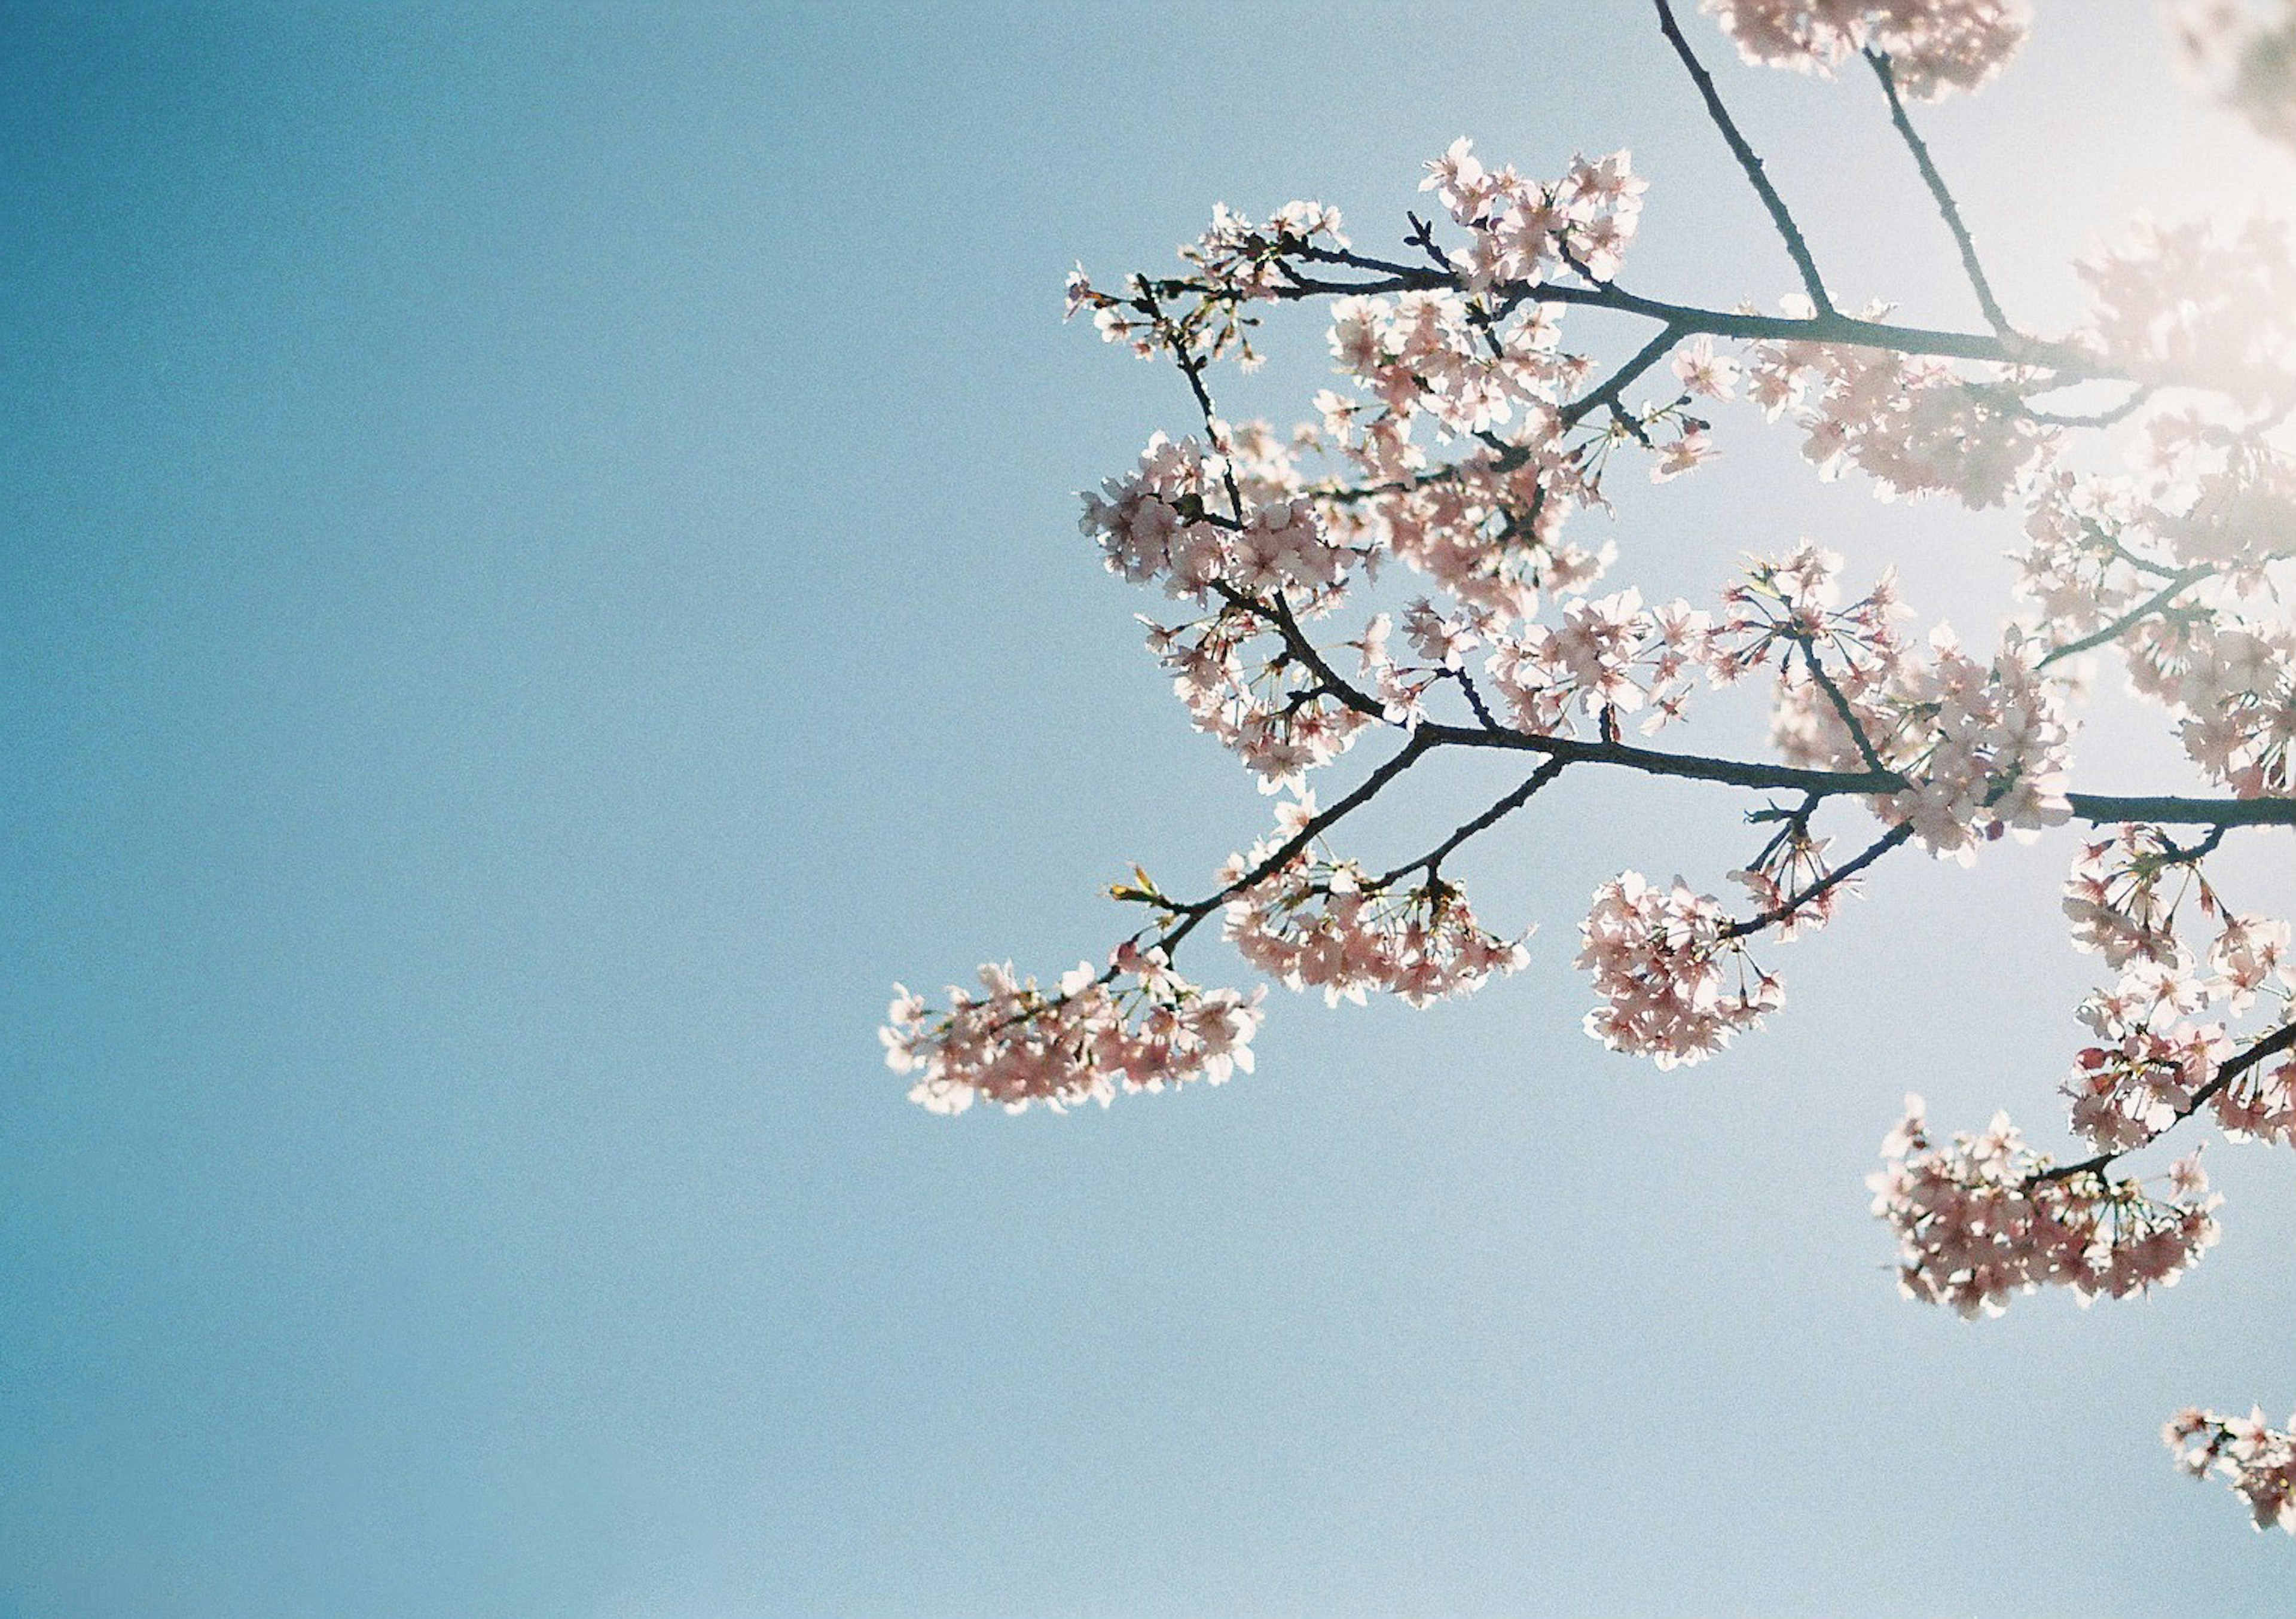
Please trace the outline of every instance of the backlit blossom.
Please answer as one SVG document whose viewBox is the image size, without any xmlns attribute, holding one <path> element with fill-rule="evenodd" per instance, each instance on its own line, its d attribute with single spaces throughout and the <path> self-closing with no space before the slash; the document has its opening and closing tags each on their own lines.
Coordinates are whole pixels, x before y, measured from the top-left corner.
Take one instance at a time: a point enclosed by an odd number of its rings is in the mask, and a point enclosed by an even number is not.
<svg viewBox="0 0 2296 1619">
<path fill-rule="evenodd" d="M 1948 361 L 1875 348 L 1807 341 L 1784 341 L 1753 345 L 1749 397 L 1772 417 L 1792 409 L 1803 430 L 1803 455 L 1829 478 L 1850 465 L 1874 479 L 1876 494 L 1886 499 L 1950 494 L 1973 510 L 2002 505 L 2050 457 L 2055 442 L 2053 432 L 1999 393 L 1997 380 L 1966 379 Z M 1788 315 L 1808 317 L 1807 299 L 1786 299 Z"/>
<path fill-rule="evenodd" d="M 2270 1427 L 2259 1407 L 2244 1417 L 2231 1417 L 2192 1407 L 2179 1412 L 2164 1426 L 2162 1439 L 2176 1454 L 2177 1466 L 2198 1479 L 2214 1472 L 2249 1506 L 2256 1530 L 2276 1527 L 2296 1535 L 2296 1417 L 2282 1428 Z"/>
<path fill-rule="evenodd" d="M 1128 945 L 1115 953 L 1107 976 L 1079 964 L 1049 994 L 1004 965 L 982 965 L 978 993 L 952 986 L 939 1013 L 899 985 L 881 1034 L 888 1064 L 897 1073 L 915 1075 L 910 1099 L 938 1113 L 960 1113 L 981 1099 L 1016 1113 L 1038 1101 L 1057 1110 L 1090 1100 L 1106 1105 L 1117 1091 L 1156 1091 L 1197 1078 L 1215 1084 L 1253 1066 L 1250 1043 L 1260 1022 L 1263 989 L 1247 997 L 1229 989 L 1205 990 L 1177 976 L 1160 951 L 1140 951 Z"/>
<path fill-rule="evenodd" d="M 1662 887 L 1629 871 L 1598 888 L 1582 928 L 1578 965 L 1590 973 L 1605 1004 L 1587 1014 L 1586 1031 L 1612 1049 L 1651 1058 L 1660 1069 L 1701 1062 L 1784 1002 L 1779 982 L 1754 967 L 1737 941 L 1726 936 L 1728 919 L 1717 899 L 1696 894 L 1679 880 Z"/>
<path fill-rule="evenodd" d="M 2101 1295 L 2120 1297 L 2172 1282 L 2218 1237 L 2213 1197 L 2194 1161 L 2180 1165 L 2165 1195 L 2154 1196 L 2133 1181 L 2114 1181 L 2096 1172 L 2054 1174 L 2050 1158 L 2031 1149 L 2005 1115 L 1997 1115 L 1984 1132 L 1960 1132 L 1943 1144 L 1931 1139 L 1919 1096 L 1907 1096 L 1906 1116 L 1883 1142 L 1884 1168 L 1869 1177 L 1874 1214 L 1888 1222 L 1898 1239 L 1901 1289 L 1911 1298 L 1946 1304 L 1965 1317 L 2001 1314 L 2009 1298 L 2048 1284 L 2070 1287 L 2085 1301 Z"/>
<path fill-rule="evenodd" d="M 1931 100 L 1949 89 L 1974 89 L 1998 70 L 2021 46 L 2030 25 L 2030 7 L 2021 0 L 1702 0 L 1701 10 L 1717 17 L 1747 61 L 1826 74 L 1851 52 L 1871 49 L 1889 54 L 1908 94 Z"/>
</svg>

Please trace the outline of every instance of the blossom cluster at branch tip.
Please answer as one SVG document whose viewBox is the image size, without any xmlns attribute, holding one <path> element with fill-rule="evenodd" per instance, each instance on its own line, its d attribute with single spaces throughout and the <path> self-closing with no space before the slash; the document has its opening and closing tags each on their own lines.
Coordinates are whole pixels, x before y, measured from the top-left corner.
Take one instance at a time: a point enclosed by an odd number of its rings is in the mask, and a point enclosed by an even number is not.
<svg viewBox="0 0 2296 1619">
<path fill-rule="evenodd" d="M 2197 1479 L 2216 1473 L 2250 1507 L 2255 1528 L 2259 1532 L 2275 1526 L 2296 1535 L 2296 1417 L 2284 1428 L 2272 1427 L 2259 1407 L 2243 1418 L 2192 1407 L 2179 1412 L 2163 1427 L 2162 1436 L 2180 1468 Z"/>
<path fill-rule="evenodd" d="M 1784 1003 L 1780 982 L 1753 965 L 1741 943 L 1726 933 L 1729 920 L 1715 897 L 1696 894 L 1679 879 L 1663 887 L 1629 871 L 1599 887 L 1582 928 L 1577 966 L 1590 972 L 1604 1004 L 1587 1014 L 1586 1032 L 1613 1050 L 1650 1057 L 1660 1070 L 1700 1062 Z"/>
<path fill-rule="evenodd" d="M 2120 975 L 2114 986 L 2092 993 L 2079 1010 L 2095 1042 L 2080 1051 L 2063 1085 L 2075 1130 L 2103 1151 L 2120 1152 L 2148 1141 L 2207 1102 L 2228 1137 L 2296 1142 L 2296 1059 L 2250 1064 L 2226 1080 L 2218 1075 L 2238 1047 L 2226 1020 L 2267 1001 L 2273 1023 L 2284 1022 L 2296 996 L 2296 958 L 2287 921 L 2229 912 L 2201 871 L 2202 848 L 2176 846 L 2158 827 L 2131 823 L 2084 847 L 2065 887 L 2064 906 L 2077 946 L 2100 953 Z M 2218 925 L 2216 939 L 2202 961 L 2179 933 L 2180 912 L 2188 896 Z"/>
<path fill-rule="evenodd" d="M 1560 180 L 1544 184 L 1532 181 L 1508 165 L 1491 171 L 1473 154 L 1472 142 L 1464 136 L 1426 167 L 1430 172 L 1420 189 L 1435 192 L 1455 222 L 1472 233 L 1470 246 L 1453 258 L 1468 290 L 1480 293 L 1501 282 L 1530 282 L 1565 265 L 1598 282 L 1616 275 L 1637 227 L 1647 182 L 1633 173 L 1630 153 L 1620 150 L 1596 159 L 1578 157 Z"/>
<path fill-rule="evenodd" d="M 1471 993 L 1494 975 L 1511 975 L 1528 961 L 1522 939 L 1503 939 L 1482 927 L 1459 888 L 1431 876 L 1417 886 L 1374 879 L 1355 863 L 1323 858 L 1304 847 L 1288 862 L 1231 900 L 1226 909 L 1226 935 L 1248 963 L 1294 989 L 1320 988 L 1330 1005 L 1345 999 L 1363 1005 L 1369 992 L 1393 993 L 1414 1008 Z M 1230 887 L 1267 863 L 1316 813 L 1312 794 L 1279 805 L 1279 833 L 1243 855 L 1232 856 L 1221 876 Z"/>
<path fill-rule="evenodd" d="M 1868 1178 L 1874 1212 L 1898 1238 L 1900 1288 L 1909 1298 L 1946 1304 L 1965 1318 L 2002 1313 L 2010 1296 L 2051 1284 L 2070 1287 L 2084 1304 L 2099 1296 L 2120 1297 L 2173 1282 L 2218 1236 L 2214 1197 L 2194 1156 L 2171 1168 L 2165 1194 L 2155 1197 L 2132 1180 L 2115 1181 L 2093 1171 L 2052 1176 L 2050 1158 L 2031 1149 L 2005 1113 L 1997 1115 L 1986 1131 L 1937 1143 L 1928 1134 L 1922 1099 L 1908 1095 L 1905 1117 L 1882 1143 L 1883 1168 Z"/>
<path fill-rule="evenodd" d="M 947 991 L 947 1010 L 937 1013 L 921 998 L 898 985 L 880 1036 L 894 1072 L 917 1075 L 909 1099 L 935 1112 L 955 1115 L 980 1099 L 1018 1112 L 1038 1101 L 1058 1111 L 1088 1100 L 1107 1105 L 1117 1091 L 1158 1091 L 1197 1078 L 1218 1084 L 1236 1069 L 1251 1070 L 1250 1040 L 1259 1026 L 1264 988 L 1247 997 L 1231 989 L 1204 989 L 1174 974 L 1164 951 L 1126 944 L 1112 953 L 1110 972 L 1096 976 L 1086 963 L 1067 973 L 1049 995 L 1004 965 L 983 964 L 978 994 L 953 986 Z"/>
<path fill-rule="evenodd" d="M 1932 100 L 1950 90 L 1974 90 L 1998 71 L 2021 49 L 2030 29 L 2030 9 L 2024 0 L 1701 0 L 1701 11 L 1716 17 L 1748 61 L 1827 74 L 1852 52 L 1870 50 L 1888 55 L 1906 94 Z"/>
<path fill-rule="evenodd" d="M 1290 277 L 1289 261 L 1312 249 L 1343 249 L 1349 245 L 1338 211 L 1316 201 L 1294 200 L 1280 209 L 1262 225 L 1220 204 L 1215 206 L 1212 222 L 1197 241 L 1181 246 L 1178 255 L 1195 274 L 1185 284 L 1187 297 L 1178 308 L 1167 308 L 1158 291 L 1176 285 L 1136 274 L 1127 278 L 1121 294 L 1103 290 L 1079 265 L 1066 278 L 1064 319 L 1092 309 L 1095 325 L 1105 341 L 1126 343 L 1143 359 L 1166 353 L 1201 353 L 1215 359 L 1234 348 L 1247 369 L 1260 362 L 1247 331 L 1255 318 L 1242 314 L 1241 306 L 1276 297 Z"/>
</svg>

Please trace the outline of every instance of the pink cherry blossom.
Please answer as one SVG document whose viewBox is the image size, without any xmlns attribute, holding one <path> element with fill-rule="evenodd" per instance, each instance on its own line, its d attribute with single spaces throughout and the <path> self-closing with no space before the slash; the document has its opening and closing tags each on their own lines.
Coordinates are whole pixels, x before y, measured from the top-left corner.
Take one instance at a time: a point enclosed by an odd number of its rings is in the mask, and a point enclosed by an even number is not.
<svg viewBox="0 0 2296 1619">
<path fill-rule="evenodd" d="M 2030 25 L 2030 8 L 2021 0 L 1701 0 L 1701 10 L 1716 16 L 1748 61 L 1827 74 L 1852 51 L 1872 49 L 1890 55 L 1909 94 L 1931 100 L 1950 89 L 1973 90 L 1997 71 L 2021 46 Z"/>
<path fill-rule="evenodd" d="M 1901 1288 L 1909 1298 L 1946 1304 L 1965 1317 L 2001 1314 L 2010 1298 L 2047 1284 L 2068 1286 L 2085 1301 L 2101 1296 L 2120 1297 L 2173 1282 L 2219 1235 L 2212 1211 L 2218 1204 L 2194 1161 L 2181 1165 L 2166 1196 L 2154 1196 L 2132 1181 L 2114 1181 L 2095 1172 L 2053 1175 L 2051 1159 L 2030 1149 L 2005 1114 L 1997 1115 L 1986 1131 L 1937 1144 L 1928 1133 L 1921 1098 L 1908 1095 L 1905 1117 L 1883 1143 L 1884 1167 L 1869 1178 L 1874 1214 L 1889 1224 L 1899 1240 Z"/>
<path fill-rule="evenodd" d="M 2177 1465 L 2197 1479 L 2213 1472 L 2220 1476 L 2250 1508 L 2258 1531 L 2276 1526 L 2296 1534 L 2296 1418 L 2277 1430 L 2267 1423 L 2260 1408 L 2253 1408 L 2246 1417 L 2230 1417 L 2190 1407 L 2174 1416 L 2163 1428 L 2162 1439 L 2176 1454 Z"/>
</svg>

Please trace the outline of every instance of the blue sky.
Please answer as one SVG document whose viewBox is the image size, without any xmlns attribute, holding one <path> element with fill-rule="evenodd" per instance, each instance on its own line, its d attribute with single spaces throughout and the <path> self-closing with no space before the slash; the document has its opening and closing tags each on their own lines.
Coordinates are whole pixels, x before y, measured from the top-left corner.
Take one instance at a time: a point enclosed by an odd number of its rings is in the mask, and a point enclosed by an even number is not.
<svg viewBox="0 0 2296 1619">
<path fill-rule="evenodd" d="M 1724 302 L 1786 291 L 1790 271 L 1634 0 L 1592 4 L 913 7 L 13 7 L 0 14 L 0 1615 L 17 1615 L 1038 1614 L 2258 1615 L 2284 1612 L 2296 1550 L 2172 1473 L 2155 1429 L 2180 1404 L 2296 1404 L 2296 1175 L 2260 1148 L 2216 1150 L 2227 1237 L 2173 1292 L 2084 1312 L 2053 1296 L 1973 1327 L 1900 1301 L 1860 1182 L 1908 1088 L 1951 1125 L 2008 1107 L 2046 1140 L 2088 976 L 2055 916 L 2065 843 L 1898 871 L 1820 938 L 1778 953 L 1788 1010 L 1718 1062 L 1661 1076 L 1588 1043 L 1570 941 L 1593 884 L 1626 865 L 1715 881 L 1746 853 L 1728 795 L 1573 778 L 1460 868 L 1496 923 L 1541 926 L 1529 971 L 1456 1008 L 1340 1010 L 1276 991 L 1255 1077 L 1070 1117 L 933 1119 L 906 1103 L 873 1038 L 892 979 L 936 986 L 993 956 L 1049 973 L 1105 949 L 1124 920 L 1095 895 L 1136 859 L 1185 890 L 1261 829 L 1267 805 L 1177 710 L 1075 523 L 1075 495 L 1188 416 L 1180 381 L 1057 323 L 1063 272 L 1161 264 L 1215 202 L 1332 201 L 1366 244 L 1396 235 L 1424 159 L 1463 132 L 1534 173 L 1624 144 L 1652 180 L 1636 284 Z M 1997 88 L 1927 119 L 2012 307 L 2039 324 L 2072 308 L 2065 259 L 2138 206 L 2170 216 L 2289 184 L 2173 83 L 2147 6 L 2046 4 L 2034 48 Z M 1987 632 L 2013 529 L 1808 478 L 1785 438 L 1738 414 L 1700 478 L 1620 499 L 1621 579 L 1656 595 L 1712 589 L 1741 552 L 1819 536 L 1866 574 L 1898 560 L 1913 602 Z M 1843 292 L 1964 323 L 1950 254 L 1864 86 L 1742 71 L 1695 30 Z M 1317 332 L 1291 323 L 1259 377 L 1218 379 L 1228 408 L 1294 417 L 1323 375 Z M 2100 788 L 2153 781 L 2166 750 L 2112 699 L 2078 758 Z M 2227 858 L 2259 908 L 2291 905 L 2284 849 L 2259 841 Z M 1370 826 L 1398 845 L 1459 800 L 1435 794 Z"/>
</svg>

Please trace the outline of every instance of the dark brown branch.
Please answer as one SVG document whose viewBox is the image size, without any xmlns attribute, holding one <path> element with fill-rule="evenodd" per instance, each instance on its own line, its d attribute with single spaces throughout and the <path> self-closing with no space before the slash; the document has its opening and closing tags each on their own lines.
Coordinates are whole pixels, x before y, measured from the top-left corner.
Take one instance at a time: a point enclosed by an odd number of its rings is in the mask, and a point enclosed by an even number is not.
<svg viewBox="0 0 2296 1619">
<path fill-rule="evenodd" d="M 1988 325 L 2004 337 L 2014 336 L 2014 331 L 1997 300 L 1978 256 L 1972 238 L 1948 189 L 1926 145 L 1910 120 L 1899 94 L 1888 54 L 1870 49 L 1864 53 L 1886 96 L 1893 125 L 1913 157 L 1921 176 L 1956 245 L 1964 272 Z"/>
<path fill-rule="evenodd" d="M 1834 307 L 1804 238 L 1784 200 L 1766 175 L 1763 160 L 1753 151 L 1725 107 L 1712 79 L 1681 32 L 1669 0 L 1653 0 L 1663 35 L 1693 79 L 1709 114 L 1763 203 L 1785 247 L 1816 310 L 1823 315 L 1833 314 Z"/>
</svg>

